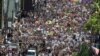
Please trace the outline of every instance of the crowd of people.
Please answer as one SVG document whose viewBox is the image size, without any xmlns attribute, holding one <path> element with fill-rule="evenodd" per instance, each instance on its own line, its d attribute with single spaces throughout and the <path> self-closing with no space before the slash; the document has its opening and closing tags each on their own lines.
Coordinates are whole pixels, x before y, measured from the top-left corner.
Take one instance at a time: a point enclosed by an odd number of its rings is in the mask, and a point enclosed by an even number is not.
<svg viewBox="0 0 100 56">
<path fill-rule="evenodd" d="M 86 37 L 88 37 L 84 31 L 82 31 L 83 24 L 88 20 L 90 15 L 91 15 L 92 11 L 90 5 L 91 4 L 82 4 L 81 1 L 76 0 L 78 1 L 76 2 L 77 1 L 63 0 L 47 0 L 46 2 L 46 6 L 42 7 L 40 11 L 38 12 L 25 12 L 23 13 L 27 15 L 28 16 L 23 15 L 22 17 L 15 20 L 13 24 L 13 35 L 12 40 L 14 43 L 18 43 L 20 40 L 20 42 L 25 44 L 23 45 L 25 46 L 21 45 L 22 47 L 20 48 L 24 48 L 23 51 L 29 47 L 31 45 L 36 46 L 38 50 L 40 56 L 47 56 L 45 55 L 54 56 L 72 56 L 73 52 L 76 52 L 80 50 L 79 48 L 80 44 L 82 44 L 85 40 L 86 42 Z"/>
</svg>

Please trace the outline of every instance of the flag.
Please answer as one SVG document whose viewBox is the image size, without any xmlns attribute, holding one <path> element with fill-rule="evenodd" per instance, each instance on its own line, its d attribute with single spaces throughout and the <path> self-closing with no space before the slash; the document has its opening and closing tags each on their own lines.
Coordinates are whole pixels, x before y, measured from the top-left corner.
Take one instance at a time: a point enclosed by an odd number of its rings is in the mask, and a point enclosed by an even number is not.
<svg viewBox="0 0 100 56">
<path fill-rule="evenodd" d="M 73 2 L 79 2 L 79 0 L 70 0 Z"/>
<path fill-rule="evenodd" d="M 81 0 L 81 3 L 88 4 L 92 3 L 94 1 L 92 0 Z"/>
<path fill-rule="evenodd" d="M 98 48 L 92 46 L 92 48 L 95 54 L 98 55 L 100 51 L 99 50 Z"/>
</svg>

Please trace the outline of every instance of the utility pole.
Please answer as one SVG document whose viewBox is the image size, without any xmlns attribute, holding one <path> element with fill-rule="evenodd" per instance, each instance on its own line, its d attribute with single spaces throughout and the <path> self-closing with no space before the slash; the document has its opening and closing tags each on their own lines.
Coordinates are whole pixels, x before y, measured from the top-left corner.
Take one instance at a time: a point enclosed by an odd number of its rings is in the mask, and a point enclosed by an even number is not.
<svg viewBox="0 0 100 56">
<path fill-rule="evenodd" d="M 4 26 L 6 30 L 8 26 L 8 12 L 9 8 L 8 10 L 9 6 L 9 0 L 7 0 L 7 5 L 6 3 L 7 8 L 5 9 L 7 9 L 5 15 L 4 22 Z"/>
<path fill-rule="evenodd" d="M 23 11 L 24 9 L 24 2 L 26 1 L 22 0 L 23 4 Z"/>
<path fill-rule="evenodd" d="M 2 0 L 2 28 L 4 28 L 4 1 Z"/>
<path fill-rule="evenodd" d="M 32 0 L 32 7 L 33 17 L 34 19 L 34 15 L 35 13 L 34 14 L 36 5 L 37 0 L 35 1 L 36 0 Z"/>
</svg>

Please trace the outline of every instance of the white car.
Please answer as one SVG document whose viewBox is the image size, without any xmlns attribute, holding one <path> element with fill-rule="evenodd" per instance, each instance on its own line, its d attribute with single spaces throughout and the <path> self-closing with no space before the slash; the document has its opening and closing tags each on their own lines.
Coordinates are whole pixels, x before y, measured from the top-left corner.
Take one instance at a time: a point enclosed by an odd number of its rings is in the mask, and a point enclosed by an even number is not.
<svg viewBox="0 0 100 56">
<path fill-rule="evenodd" d="M 37 54 L 36 55 L 36 50 L 34 49 L 28 49 L 26 56 L 36 56 Z"/>
</svg>

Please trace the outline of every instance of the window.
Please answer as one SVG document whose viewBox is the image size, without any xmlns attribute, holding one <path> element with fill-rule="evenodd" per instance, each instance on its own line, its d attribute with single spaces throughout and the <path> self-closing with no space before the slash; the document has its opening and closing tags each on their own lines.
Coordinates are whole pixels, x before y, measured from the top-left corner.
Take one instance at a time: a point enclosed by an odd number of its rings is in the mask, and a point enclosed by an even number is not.
<svg viewBox="0 0 100 56">
<path fill-rule="evenodd" d="M 35 55 L 35 53 L 33 52 L 28 52 L 27 55 Z"/>
</svg>

